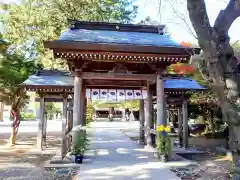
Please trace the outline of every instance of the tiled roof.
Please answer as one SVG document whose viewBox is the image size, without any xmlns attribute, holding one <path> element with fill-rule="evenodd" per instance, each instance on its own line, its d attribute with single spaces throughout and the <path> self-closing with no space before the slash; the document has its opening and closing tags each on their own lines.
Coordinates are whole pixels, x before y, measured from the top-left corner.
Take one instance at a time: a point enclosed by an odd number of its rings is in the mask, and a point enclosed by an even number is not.
<svg viewBox="0 0 240 180">
<path fill-rule="evenodd" d="M 44 71 L 39 71 L 39 72 L 33 75 L 29 76 L 27 80 L 22 83 L 22 85 L 39 86 L 73 86 L 73 79 L 69 74 L 68 72 L 56 71 L 46 70 L 42 70 Z"/>
<path fill-rule="evenodd" d="M 198 90 L 205 89 L 204 87 L 198 84 L 195 80 L 186 78 L 180 78 L 176 79 L 169 79 L 165 80 L 164 85 L 165 88 L 168 89 L 181 89 L 192 90 L 190 89 L 194 90 Z"/>
<path fill-rule="evenodd" d="M 85 42 L 100 43 L 124 44 L 137 45 L 146 46 L 167 47 L 182 47 L 176 42 L 168 35 L 161 35 L 156 33 L 130 32 L 115 31 L 99 30 L 77 29 L 68 29 L 62 33 L 58 40 L 65 41 Z"/>
<path fill-rule="evenodd" d="M 66 87 L 73 86 L 73 77 L 72 77 L 68 75 L 62 75 L 51 73 L 53 74 L 49 74 L 49 72 L 47 73 L 37 73 L 39 74 L 29 76 L 29 77 L 26 81 L 21 84 L 24 86 L 40 86 L 38 87 L 45 86 L 52 86 L 50 87 L 57 86 L 61 86 Z M 193 90 L 199 90 L 204 89 L 204 87 L 198 84 L 195 80 L 184 78 L 175 78 L 171 79 L 167 79 L 164 83 L 165 89 L 174 89 Z"/>
</svg>

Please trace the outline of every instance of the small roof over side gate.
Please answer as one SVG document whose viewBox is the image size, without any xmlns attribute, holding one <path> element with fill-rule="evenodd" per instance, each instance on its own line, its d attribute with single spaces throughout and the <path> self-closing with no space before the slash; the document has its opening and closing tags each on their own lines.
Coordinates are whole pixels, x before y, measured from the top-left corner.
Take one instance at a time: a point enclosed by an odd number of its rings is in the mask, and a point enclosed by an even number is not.
<svg viewBox="0 0 240 180">
<path fill-rule="evenodd" d="M 28 79 L 23 82 L 23 83 L 19 85 L 27 90 L 34 91 L 38 91 L 61 92 L 65 91 L 68 92 L 72 92 L 73 90 L 73 78 L 71 77 L 69 72 L 65 72 L 56 70 L 57 71 L 47 70 L 41 70 L 43 71 L 39 71 L 35 74 L 29 76 Z"/>
<path fill-rule="evenodd" d="M 35 91 L 39 90 L 52 91 L 60 91 L 64 89 L 67 91 L 73 91 L 73 78 L 70 74 L 66 72 L 56 71 L 43 70 L 33 75 L 29 76 L 29 78 L 20 85 L 28 90 Z M 204 87 L 200 85 L 194 80 L 187 78 L 168 78 L 170 79 L 165 79 L 164 83 L 164 87 L 166 91 L 184 91 L 197 90 L 201 90 L 205 89 Z"/>
</svg>

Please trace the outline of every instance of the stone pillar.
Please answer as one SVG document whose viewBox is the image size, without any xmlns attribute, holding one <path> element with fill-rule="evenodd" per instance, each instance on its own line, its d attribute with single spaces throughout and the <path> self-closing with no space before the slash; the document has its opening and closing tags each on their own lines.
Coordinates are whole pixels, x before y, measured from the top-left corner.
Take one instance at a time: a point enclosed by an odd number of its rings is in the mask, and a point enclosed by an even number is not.
<svg viewBox="0 0 240 180">
<path fill-rule="evenodd" d="M 45 115 L 44 111 L 45 101 L 43 96 L 41 94 L 40 101 L 39 113 L 38 126 L 37 142 L 37 147 L 38 149 L 42 149 L 43 143 L 43 136 L 44 120 L 44 113 Z"/>
<path fill-rule="evenodd" d="M 81 111 L 82 113 L 81 108 L 81 100 L 82 84 L 82 78 L 78 76 L 75 76 L 74 79 L 74 97 L 73 102 L 74 100 L 73 107 L 73 127 L 80 125 L 82 125 L 83 122 L 82 121 L 81 116 L 82 118 Z"/>
<path fill-rule="evenodd" d="M 182 112 L 182 108 L 179 108 L 178 111 L 178 131 L 179 145 L 181 147 L 183 147 L 183 119 Z"/>
<path fill-rule="evenodd" d="M 139 112 L 140 128 L 140 141 L 139 143 L 143 145 L 145 144 L 145 130 L 144 132 L 145 125 L 144 127 L 145 122 L 144 107 L 144 100 L 142 99 L 140 99 L 140 105 Z"/>
<path fill-rule="evenodd" d="M 146 136 L 147 146 L 153 146 L 153 143 L 151 134 L 151 130 L 153 127 L 153 108 L 152 97 L 152 93 L 150 89 L 148 87 L 147 94 L 147 101 L 146 106 L 147 104 L 146 111 L 146 125 L 147 129 L 146 132 Z"/>
<path fill-rule="evenodd" d="M 167 121 L 166 123 L 166 111 L 165 113 L 166 109 L 165 110 L 166 106 L 165 103 L 164 86 L 164 81 L 160 73 L 159 75 L 158 73 L 157 78 L 156 88 L 157 94 L 157 116 L 156 127 L 162 125 L 166 125 Z"/>
<path fill-rule="evenodd" d="M 188 148 L 188 115 L 187 102 L 188 101 L 184 100 L 182 106 L 183 123 L 183 144 L 185 148 Z"/>
</svg>

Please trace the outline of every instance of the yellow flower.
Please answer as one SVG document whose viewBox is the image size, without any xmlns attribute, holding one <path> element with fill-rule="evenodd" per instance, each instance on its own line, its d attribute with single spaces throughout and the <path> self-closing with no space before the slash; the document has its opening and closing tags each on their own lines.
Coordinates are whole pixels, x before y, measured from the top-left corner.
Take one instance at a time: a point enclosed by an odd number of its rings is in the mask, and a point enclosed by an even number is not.
<svg viewBox="0 0 240 180">
<path fill-rule="evenodd" d="M 171 128 L 168 126 L 166 126 L 165 129 L 166 132 L 171 132 Z"/>
<path fill-rule="evenodd" d="M 164 125 L 161 125 L 157 127 L 156 130 L 161 132 L 164 131 L 164 127 L 165 129 Z"/>
</svg>

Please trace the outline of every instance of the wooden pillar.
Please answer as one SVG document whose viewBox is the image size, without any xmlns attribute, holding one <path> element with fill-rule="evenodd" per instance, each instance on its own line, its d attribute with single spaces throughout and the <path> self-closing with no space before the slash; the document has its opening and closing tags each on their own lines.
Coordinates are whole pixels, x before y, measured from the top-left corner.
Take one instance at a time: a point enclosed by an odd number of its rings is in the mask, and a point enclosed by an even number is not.
<svg viewBox="0 0 240 180">
<path fill-rule="evenodd" d="M 44 114 L 43 127 L 43 138 L 42 136 L 43 139 L 42 146 L 46 146 L 47 131 L 47 114 L 44 110 Z M 45 110 L 45 107 L 44 108 Z"/>
<path fill-rule="evenodd" d="M 125 121 L 125 109 L 124 107 L 121 111 L 122 115 L 122 121 Z M 140 115 L 139 116 L 139 122 L 140 120 Z M 140 113 L 140 111 L 138 112 Z"/>
<path fill-rule="evenodd" d="M 83 96 L 84 94 L 83 101 L 83 109 L 82 107 L 83 111 L 83 125 L 86 126 L 87 124 L 86 120 L 87 108 L 87 100 L 85 96 L 85 91 L 84 93 Z"/>
<path fill-rule="evenodd" d="M 40 101 L 39 113 L 38 126 L 37 142 L 37 147 L 38 149 L 42 149 L 43 141 L 43 136 L 44 120 L 44 113 L 45 115 L 44 111 L 45 101 L 43 96 L 41 94 Z"/>
<path fill-rule="evenodd" d="M 80 96 L 81 96 L 80 101 L 80 109 L 81 121 L 81 125 L 85 126 L 84 117 L 84 110 L 85 98 L 84 94 L 85 96 L 84 91 L 84 87 L 82 87 L 82 90 Z"/>
<path fill-rule="evenodd" d="M 145 132 L 144 130 L 145 126 L 144 128 L 145 121 L 144 106 L 144 100 L 142 99 L 140 99 L 140 106 L 139 111 L 140 127 L 140 141 L 139 143 L 143 145 L 145 144 Z"/>
<path fill-rule="evenodd" d="M 4 106 L 3 102 L 0 102 L 0 121 L 3 121 L 3 118 Z"/>
<path fill-rule="evenodd" d="M 183 119 L 182 112 L 182 108 L 179 108 L 178 111 L 178 131 L 179 145 L 181 147 L 183 147 Z"/>
<path fill-rule="evenodd" d="M 62 132 L 61 147 L 61 155 L 63 158 L 64 154 L 63 156 L 64 152 L 64 142 L 66 134 L 66 130 L 67 116 L 67 108 L 68 100 L 67 102 L 67 97 L 66 94 L 63 98 L 63 106 L 62 110 L 63 108 L 62 117 Z"/>
<path fill-rule="evenodd" d="M 153 128 L 153 108 L 152 97 L 152 93 L 150 89 L 148 87 L 147 94 L 147 101 L 146 106 L 147 104 L 146 110 L 147 114 L 146 112 L 146 127 L 147 125 L 146 136 L 147 146 L 152 146 L 153 144 L 151 133 L 151 129 Z"/>
<path fill-rule="evenodd" d="M 82 113 L 81 108 L 81 100 L 82 96 L 81 98 L 82 86 L 82 78 L 79 76 L 75 76 L 74 79 L 74 95 L 73 112 L 73 127 L 80 125 L 82 125 L 82 122 L 83 124 L 81 117 L 82 119 L 81 111 Z"/>
<path fill-rule="evenodd" d="M 173 121 L 170 116 L 171 113 L 169 109 L 167 111 L 167 117 L 166 115 L 167 120 L 167 124 L 170 125 L 171 121 L 172 123 Z"/>
<path fill-rule="evenodd" d="M 69 102 L 68 109 L 69 115 L 68 119 L 69 117 L 69 128 L 72 129 L 73 127 L 73 102 L 71 102 L 73 101 Z"/>
<path fill-rule="evenodd" d="M 185 148 L 188 148 L 188 115 L 187 102 L 188 101 L 184 100 L 182 106 L 183 122 L 183 144 Z"/>
<path fill-rule="evenodd" d="M 156 90 L 157 92 L 157 117 L 156 126 L 165 125 L 166 125 L 166 116 L 165 118 L 166 114 L 165 109 L 166 108 L 165 104 L 164 85 L 164 81 L 160 73 L 158 73 L 157 76 Z"/>
</svg>

